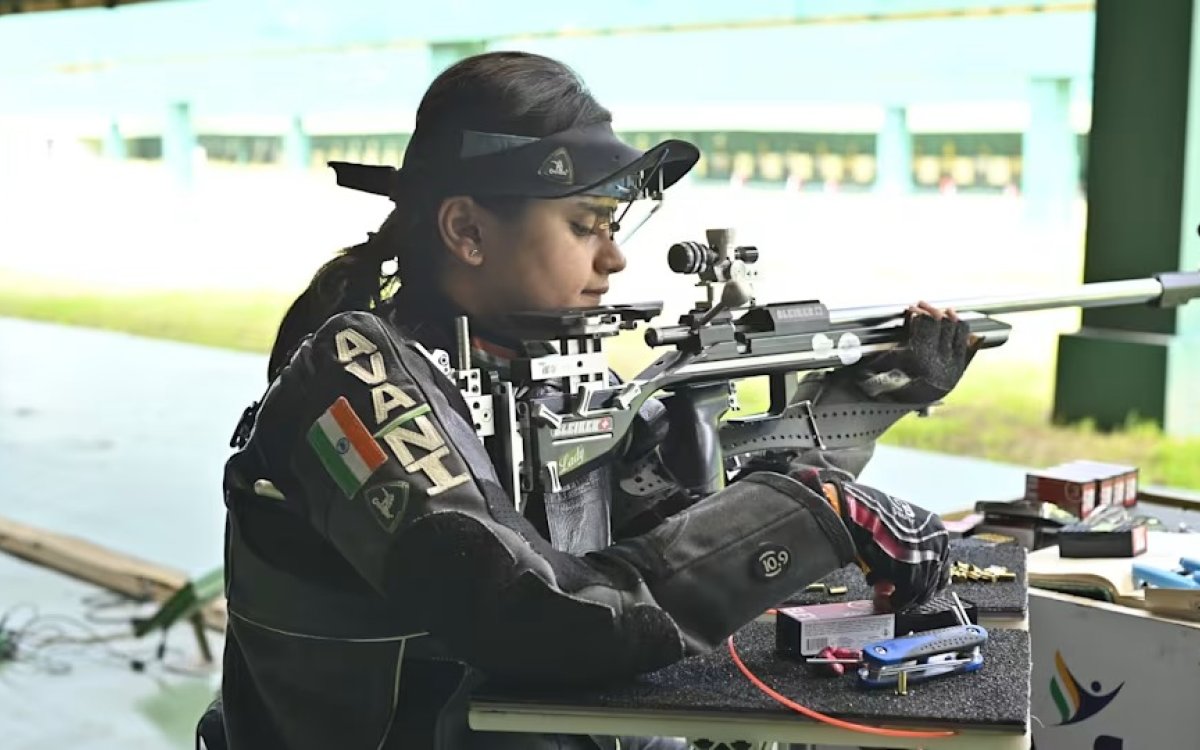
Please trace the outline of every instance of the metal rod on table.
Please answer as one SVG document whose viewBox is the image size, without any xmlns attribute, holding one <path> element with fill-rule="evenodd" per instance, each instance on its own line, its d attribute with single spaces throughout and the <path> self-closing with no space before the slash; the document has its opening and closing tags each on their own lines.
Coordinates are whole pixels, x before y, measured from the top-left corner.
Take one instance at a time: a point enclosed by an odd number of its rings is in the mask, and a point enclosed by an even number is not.
<svg viewBox="0 0 1200 750">
<path fill-rule="evenodd" d="M 982 314 L 1000 314 L 1070 307 L 1091 308 L 1146 303 L 1159 299 L 1164 292 L 1162 283 L 1156 277 L 1128 280 L 1090 283 L 1059 291 L 1026 293 L 931 301 L 938 309 L 951 308 L 961 312 L 976 312 Z M 833 309 L 829 311 L 831 323 L 837 324 L 854 322 L 869 325 L 903 317 L 909 304 L 897 304 Z"/>
<path fill-rule="evenodd" d="M 964 606 L 961 600 L 956 592 L 951 592 L 951 596 L 954 602 L 954 613 L 961 626 L 966 626 L 970 624 L 970 621 Z"/>
</svg>

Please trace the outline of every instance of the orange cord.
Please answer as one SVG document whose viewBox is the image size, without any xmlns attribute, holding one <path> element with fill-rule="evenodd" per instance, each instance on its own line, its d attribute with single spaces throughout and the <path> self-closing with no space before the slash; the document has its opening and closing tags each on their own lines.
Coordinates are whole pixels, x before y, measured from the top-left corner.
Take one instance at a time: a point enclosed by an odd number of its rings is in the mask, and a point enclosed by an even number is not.
<svg viewBox="0 0 1200 750">
<path fill-rule="evenodd" d="M 763 682 L 747 668 L 740 658 L 735 648 L 732 635 L 727 641 L 730 654 L 735 664 L 745 677 L 763 692 L 779 703 L 810 718 L 847 730 L 882 736 L 906 738 L 936 738 L 956 736 L 958 732 L 949 730 L 937 731 L 898 730 L 859 724 L 838 719 L 816 711 L 791 700 L 772 689 Z"/>
</svg>

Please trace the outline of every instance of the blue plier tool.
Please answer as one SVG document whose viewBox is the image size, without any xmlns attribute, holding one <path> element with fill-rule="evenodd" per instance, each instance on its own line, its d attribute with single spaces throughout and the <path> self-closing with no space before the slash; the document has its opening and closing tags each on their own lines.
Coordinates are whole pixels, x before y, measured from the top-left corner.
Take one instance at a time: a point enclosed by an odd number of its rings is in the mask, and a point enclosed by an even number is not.
<svg viewBox="0 0 1200 750">
<path fill-rule="evenodd" d="M 1181 572 L 1138 563 L 1133 564 L 1132 575 L 1135 586 L 1151 585 L 1163 588 L 1188 589 L 1200 589 L 1200 558 L 1181 557 L 1180 562 Z"/>
<path fill-rule="evenodd" d="M 988 633 L 985 628 L 971 623 L 957 594 L 951 592 L 956 605 L 954 611 L 960 625 L 867 644 L 863 647 L 862 664 L 858 671 L 859 684 L 869 688 L 895 687 L 898 694 L 906 694 L 908 681 L 922 681 L 945 675 L 976 672 L 983 666 L 982 645 L 987 641 Z"/>
</svg>

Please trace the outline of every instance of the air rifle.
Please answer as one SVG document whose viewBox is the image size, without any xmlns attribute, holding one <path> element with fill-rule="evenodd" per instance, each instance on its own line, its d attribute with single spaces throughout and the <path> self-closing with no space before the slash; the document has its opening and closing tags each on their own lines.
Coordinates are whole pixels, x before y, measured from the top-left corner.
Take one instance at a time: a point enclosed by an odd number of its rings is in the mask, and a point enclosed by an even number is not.
<svg viewBox="0 0 1200 750">
<path fill-rule="evenodd" d="M 863 398 L 862 403 L 825 405 L 814 399 L 796 399 L 800 373 L 848 367 L 865 357 L 903 346 L 906 304 L 831 309 L 815 299 L 757 305 L 751 288 L 758 248 L 736 246 L 732 229 L 708 230 L 706 243 L 684 242 L 671 246 L 667 261 L 674 272 L 698 276 L 707 296 L 672 326 L 646 328 L 645 342 L 665 352 L 632 379 L 615 383 L 604 349 L 606 339 L 658 317 L 662 302 L 511 314 L 501 325 L 524 340 L 550 343 L 547 354 L 518 357 L 503 379 L 494 371 L 486 378 L 471 362 L 466 318 L 457 319 L 458 350 L 453 365 L 441 359 L 446 373 L 455 379 L 475 418 L 475 427 L 501 471 L 501 479 L 521 510 L 531 495 L 559 491 L 571 477 L 605 460 L 624 447 L 639 407 L 653 395 L 662 399 L 672 415 L 672 450 L 680 457 L 676 478 L 688 491 L 702 495 L 720 489 L 744 456 L 766 450 L 835 449 L 874 441 L 905 414 L 925 411 L 931 404 L 886 403 Z M 1006 343 L 1011 327 L 989 315 L 1060 308 L 1091 308 L 1142 304 L 1172 308 L 1200 296 L 1200 272 L 1166 272 L 1149 278 L 1089 283 L 1055 292 L 933 301 L 936 308 L 954 308 L 985 349 Z M 770 402 L 764 413 L 741 419 L 724 419 L 736 405 L 734 382 L 762 375 L 769 381 Z"/>
</svg>

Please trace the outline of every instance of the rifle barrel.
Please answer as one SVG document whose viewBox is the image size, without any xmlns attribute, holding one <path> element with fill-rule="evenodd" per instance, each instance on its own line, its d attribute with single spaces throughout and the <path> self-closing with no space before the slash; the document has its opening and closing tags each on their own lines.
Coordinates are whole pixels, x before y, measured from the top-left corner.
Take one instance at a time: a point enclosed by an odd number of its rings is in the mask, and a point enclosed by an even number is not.
<svg viewBox="0 0 1200 750">
<path fill-rule="evenodd" d="M 941 309 L 952 308 L 959 312 L 974 312 L 982 314 L 999 314 L 1072 307 L 1093 308 L 1155 302 L 1163 297 L 1164 287 L 1158 277 L 1126 280 L 1089 283 L 1058 291 L 1021 293 L 1008 296 L 1002 295 L 931 301 L 931 304 Z M 909 304 L 897 304 L 833 309 L 829 311 L 831 324 L 857 323 L 867 325 L 886 322 L 903 316 Z"/>
</svg>

